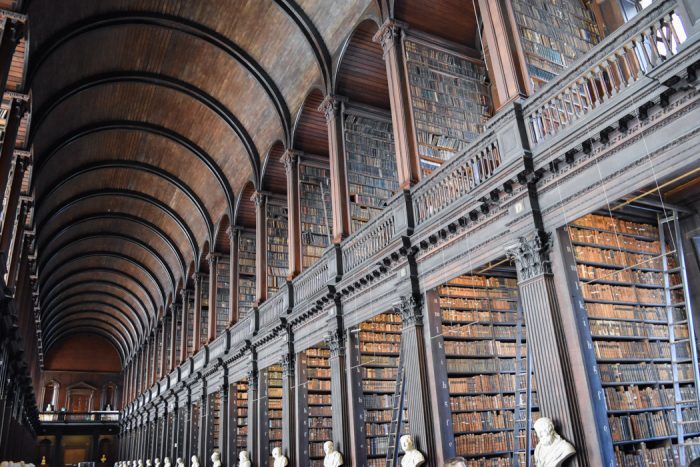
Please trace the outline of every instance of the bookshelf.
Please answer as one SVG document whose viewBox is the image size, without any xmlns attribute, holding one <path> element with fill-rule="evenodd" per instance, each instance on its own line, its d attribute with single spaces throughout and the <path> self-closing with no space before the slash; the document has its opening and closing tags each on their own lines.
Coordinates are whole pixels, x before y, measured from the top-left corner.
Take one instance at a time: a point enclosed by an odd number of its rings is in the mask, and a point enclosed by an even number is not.
<svg viewBox="0 0 700 467">
<path fill-rule="evenodd" d="M 210 453 L 218 449 L 221 453 L 221 410 L 221 395 L 219 391 L 216 391 L 209 395 L 208 396 L 207 419 L 207 453 Z"/>
<path fill-rule="evenodd" d="M 344 138 L 351 217 L 351 227 L 353 232 L 380 213 L 388 201 L 399 188 L 397 176 L 397 170 L 393 140 L 393 133 L 390 115 L 377 112 L 364 112 L 347 109 L 344 115 Z"/>
<path fill-rule="evenodd" d="M 657 219 L 648 217 L 648 210 L 641 218 L 634 217 L 635 209 L 616 215 L 593 213 L 577 219 L 560 233 L 567 243 L 565 259 L 571 267 L 571 279 L 578 282 L 578 312 L 589 325 L 580 329 L 584 342 L 590 342 L 588 354 L 589 368 L 598 368 L 591 376 L 595 388 L 606 396 L 596 406 L 596 414 L 609 427 L 609 454 L 621 465 L 655 462 L 659 465 L 680 465 L 700 454 L 700 446 L 689 441 L 700 435 L 700 416 L 697 391 L 697 363 L 694 334 L 689 327 L 687 291 L 683 282 L 684 272 L 674 250 L 680 237 L 673 227 L 674 215 L 659 214 Z"/>
<path fill-rule="evenodd" d="M 242 380 L 232 385 L 233 392 L 231 396 L 235 402 L 235 413 L 236 421 L 233 425 L 235 431 L 234 435 L 235 443 L 235 449 L 236 455 L 243 450 L 248 450 L 247 442 L 248 430 L 248 380 Z"/>
<path fill-rule="evenodd" d="M 210 276 L 207 274 L 202 274 L 200 289 L 199 288 L 200 296 L 201 309 L 200 332 L 200 342 L 202 346 L 208 342 L 208 325 L 209 303 L 209 280 Z"/>
<path fill-rule="evenodd" d="M 300 383 L 298 388 L 299 396 L 304 403 L 305 410 L 298 415 L 305 418 L 301 420 L 302 451 L 300 455 L 300 464 L 310 467 L 323 467 L 324 452 L 323 443 L 329 440 L 333 440 L 332 425 L 331 378 L 331 371 L 329 362 L 330 352 L 327 346 L 317 346 L 301 352 L 298 356 Z"/>
<path fill-rule="evenodd" d="M 441 318 L 441 331 L 446 359 L 450 405 L 457 454 L 463 456 L 475 465 L 503 466 L 528 465 L 527 453 L 536 443 L 531 427 L 534 420 L 538 417 L 537 392 L 528 359 L 525 326 L 519 303 L 515 271 L 508 268 L 494 273 L 475 275 L 463 275 L 452 280 L 437 289 Z M 528 432 L 531 441 L 528 446 Z"/>
<path fill-rule="evenodd" d="M 267 260 L 267 268 L 268 296 L 272 296 L 277 290 L 285 284 L 288 271 L 288 216 L 286 204 L 282 204 L 282 200 L 273 199 L 269 197 L 266 204 L 267 216 L 267 237 L 268 241 Z"/>
<path fill-rule="evenodd" d="M 223 255 L 218 258 L 216 265 L 217 272 L 216 277 L 216 303 L 215 307 L 216 311 L 216 336 L 220 335 L 228 326 L 229 322 L 229 302 L 230 280 L 230 257 Z"/>
<path fill-rule="evenodd" d="M 191 357 L 194 353 L 194 293 L 195 292 L 191 291 L 186 294 L 187 306 L 187 348 L 187 356 Z"/>
<path fill-rule="evenodd" d="M 421 172 L 425 176 L 459 153 L 484 130 L 484 125 L 491 114 L 490 90 L 486 84 L 487 72 L 483 61 L 468 57 L 416 38 L 410 37 L 403 41 L 418 154 L 420 158 Z"/>
<path fill-rule="evenodd" d="M 263 432 L 262 446 L 266 454 L 263 458 L 268 457 L 268 461 L 269 467 L 273 467 L 272 450 L 276 447 L 282 447 L 282 396 L 283 392 L 282 385 L 282 366 L 279 364 L 273 364 L 263 371 L 261 375 L 262 391 L 264 398 L 262 401 L 262 412 L 261 417 L 263 421 L 261 425 Z"/>
<path fill-rule="evenodd" d="M 559 74 L 577 59 L 590 50 L 601 39 L 592 12 L 579 0 L 514 0 L 512 3 L 514 16 L 528 72 L 535 91 Z"/>
<path fill-rule="evenodd" d="M 330 171 L 327 165 L 305 163 L 302 159 L 299 168 L 300 193 L 302 245 L 302 267 L 307 268 L 314 264 L 321 256 L 330 243 L 332 225 L 332 209 L 330 195 Z"/>
<path fill-rule="evenodd" d="M 255 244 L 255 233 L 242 231 L 239 236 L 239 266 L 239 285 L 238 308 L 238 319 L 241 320 L 245 318 L 252 309 L 255 301 L 255 288 L 256 282 L 255 275 L 256 271 Z"/>
<path fill-rule="evenodd" d="M 191 438 L 190 445 L 190 451 L 192 455 L 198 455 L 199 458 L 201 458 L 203 453 L 199 453 L 199 440 L 200 434 L 201 412 L 201 406 L 199 400 L 192 402 L 191 415 L 190 426 L 191 430 L 190 437 Z"/>
<path fill-rule="evenodd" d="M 399 313 L 386 312 L 360 324 L 358 328 L 351 330 L 352 345 L 358 349 L 356 356 L 359 360 L 352 362 L 352 366 L 359 368 L 362 390 L 361 406 L 363 413 L 366 463 L 367 467 L 385 467 L 389 444 L 390 427 L 397 383 L 402 324 Z M 408 414 L 406 410 L 406 398 L 404 398 L 403 421 L 400 435 L 408 433 Z"/>
</svg>

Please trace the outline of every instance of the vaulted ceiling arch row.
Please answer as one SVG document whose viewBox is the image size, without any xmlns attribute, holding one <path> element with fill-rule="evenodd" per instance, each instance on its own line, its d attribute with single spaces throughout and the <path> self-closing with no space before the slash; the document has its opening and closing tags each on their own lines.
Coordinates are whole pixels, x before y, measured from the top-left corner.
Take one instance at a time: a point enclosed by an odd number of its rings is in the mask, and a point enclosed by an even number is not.
<svg viewBox="0 0 700 467">
<path fill-rule="evenodd" d="M 123 339 L 125 344 L 125 348 L 132 349 L 137 345 L 139 341 L 129 322 L 125 322 L 120 319 L 121 313 L 114 313 L 103 309 L 104 305 L 97 303 L 85 303 L 76 305 L 64 309 L 62 314 L 56 314 L 50 319 L 42 322 L 46 335 L 52 335 L 55 330 L 68 323 L 78 321 L 83 321 L 95 317 L 106 323 L 108 323 L 118 330 Z"/>
<path fill-rule="evenodd" d="M 53 346 L 63 339 L 72 336 L 82 334 L 97 334 L 107 339 L 116 349 L 123 365 L 127 362 L 130 355 L 130 351 L 125 345 L 123 341 L 115 336 L 116 330 L 112 327 L 94 319 L 87 321 L 81 321 L 79 325 L 71 326 L 67 325 L 60 329 L 56 330 L 52 336 L 45 339 L 44 350 L 44 354 L 49 354 Z"/>
</svg>

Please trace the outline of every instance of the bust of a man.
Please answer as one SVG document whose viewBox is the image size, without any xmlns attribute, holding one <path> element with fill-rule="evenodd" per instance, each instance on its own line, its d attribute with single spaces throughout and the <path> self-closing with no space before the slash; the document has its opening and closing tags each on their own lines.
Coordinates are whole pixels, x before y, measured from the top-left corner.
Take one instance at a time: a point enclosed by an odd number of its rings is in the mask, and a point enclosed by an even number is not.
<svg viewBox="0 0 700 467">
<path fill-rule="evenodd" d="M 575 454 L 575 447 L 562 438 L 555 430 L 552 420 L 546 417 L 542 417 L 535 421 L 534 428 L 539 441 L 535 449 L 535 461 L 536 467 L 560 467 L 564 461 Z"/>
<path fill-rule="evenodd" d="M 147 459 L 146 462 L 146 467 L 152 467 L 152 463 L 150 459 Z"/>
<path fill-rule="evenodd" d="M 343 465 L 343 458 L 341 453 L 336 450 L 333 441 L 326 441 L 323 446 L 324 451 L 325 455 L 324 460 L 324 467 L 338 467 Z"/>
<path fill-rule="evenodd" d="M 238 467 L 250 467 L 253 465 L 252 464 L 249 457 L 248 451 L 244 450 L 239 452 L 239 460 Z"/>
<path fill-rule="evenodd" d="M 160 459 L 155 457 L 154 462 L 155 467 L 160 467 L 161 463 Z"/>
<path fill-rule="evenodd" d="M 213 451 L 212 455 L 211 456 L 211 460 L 213 464 L 213 467 L 221 467 L 221 455 L 219 451 Z"/>
<path fill-rule="evenodd" d="M 288 461 L 286 457 L 282 454 L 282 449 L 279 447 L 275 447 L 272 451 L 272 456 L 274 460 L 273 466 L 276 467 L 285 467 L 288 465 Z"/>
<path fill-rule="evenodd" d="M 401 460 L 401 467 L 416 467 L 425 464 L 425 459 L 422 453 L 415 448 L 414 443 L 413 437 L 410 435 L 403 435 L 400 439 L 400 444 L 402 449 L 405 453 Z"/>
<path fill-rule="evenodd" d="M 199 464 L 198 459 L 196 455 L 193 455 L 191 458 L 191 467 L 199 467 Z"/>
<path fill-rule="evenodd" d="M 171 467 L 171 462 L 169 458 L 170 457 L 165 457 L 163 462 L 164 466 L 165 467 Z"/>
<path fill-rule="evenodd" d="M 181 457 L 177 457 L 179 458 L 176 458 L 176 466 L 179 467 L 184 467 L 184 462 L 182 458 Z"/>
<path fill-rule="evenodd" d="M 143 467 L 143 460 L 139 459 L 137 463 L 138 467 Z"/>
</svg>

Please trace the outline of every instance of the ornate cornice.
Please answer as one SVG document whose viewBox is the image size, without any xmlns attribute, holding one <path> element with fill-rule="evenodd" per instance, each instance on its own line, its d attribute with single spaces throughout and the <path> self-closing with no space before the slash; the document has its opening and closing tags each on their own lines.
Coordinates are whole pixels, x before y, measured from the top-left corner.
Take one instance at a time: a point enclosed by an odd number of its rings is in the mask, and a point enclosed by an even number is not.
<svg viewBox="0 0 700 467">
<path fill-rule="evenodd" d="M 527 280 L 543 274 L 551 274 L 551 262 L 549 257 L 549 253 L 551 249 L 552 241 L 551 235 L 547 232 L 540 231 L 530 237 L 520 237 L 518 244 L 507 249 L 507 255 L 515 261 L 517 269 L 519 281 Z"/>
</svg>

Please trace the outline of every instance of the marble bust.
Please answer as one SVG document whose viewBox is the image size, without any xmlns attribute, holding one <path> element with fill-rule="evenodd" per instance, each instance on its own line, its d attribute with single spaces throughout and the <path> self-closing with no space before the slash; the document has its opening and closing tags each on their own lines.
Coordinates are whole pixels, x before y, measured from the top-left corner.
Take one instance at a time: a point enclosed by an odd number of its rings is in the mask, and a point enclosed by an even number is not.
<svg viewBox="0 0 700 467">
<path fill-rule="evenodd" d="M 546 417 L 542 417 L 535 421 L 534 428 L 539 441 L 536 447 L 534 456 L 536 467 L 560 467 L 564 461 L 575 454 L 575 447 L 562 438 L 555 430 L 552 420 Z"/>
<path fill-rule="evenodd" d="M 181 457 L 178 457 L 176 460 L 176 467 L 185 467 L 184 464 L 184 462 Z"/>
<path fill-rule="evenodd" d="M 401 460 L 401 467 L 415 467 L 423 465 L 425 463 L 425 459 L 422 453 L 415 448 L 412 435 L 403 435 L 400 439 L 400 443 L 401 447 L 404 452 L 404 455 Z"/>
<path fill-rule="evenodd" d="M 139 467 L 143 467 L 143 460 L 139 459 L 137 463 L 137 466 Z"/>
<path fill-rule="evenodd" d="M 213 464 L 213 467 L 221 467 L 222 463 L 221 462 L 221 455 L 219 451 L 213 451 L 212 455 L 211 456 L 211 460 Z"/>
<path fill-rule="evenodd" d="M 147 459 L 146 462 L 146 467 L 152 467 L 152 463 L 150 459 Z"/>
<path fill-rule="evenodd" d="M 274 460 L 273 466 L 276 467 L 284 467 L 288 465 L 288 460 L 282 453 L 282 449 L 279 447 L 275 447 L 272 451 L 272 456 Z"/>
<path fill-rule="evenodd" d="M 191 467 L 199 467 L 199 464 L 198 459 L 196 455 L 193 455 L 191 458 Z"/>
<path fill-rule="evenodd" d="M 171 462 L 169 458 L 170 457 L 165 457 L 163 462 L 164 466 L 165 467 L 171 467 Z"/>
<path fill-rule="evenodd" d="M 238 467 L 250 467 L 253 465 L 252 464 L 249 457 L 248 451 L 244 450 L 239 452 L 239 458 Z"/>
<path fill-rule="evenodd" d="M 343 465 L 343 458 L 340 452 L 336 451 L 333 441 L 326 441 L 323 445 L 323 449 L 325 454 L 324 461 L 324 467 L 338 467 Z"/>
<path fill-rule="evenodd" d="M 467 467 L 466 461 L 465 458 L 461 457 L 456 457 L 446 461 L 445 467 Z"/>
<path fill-rule="evenodd" d="M 154 466 L 156 467 L 160 467 L 161 463 L 160 459 L 159 458 L 155 458 L 154 461 Z"/>
</svg>

